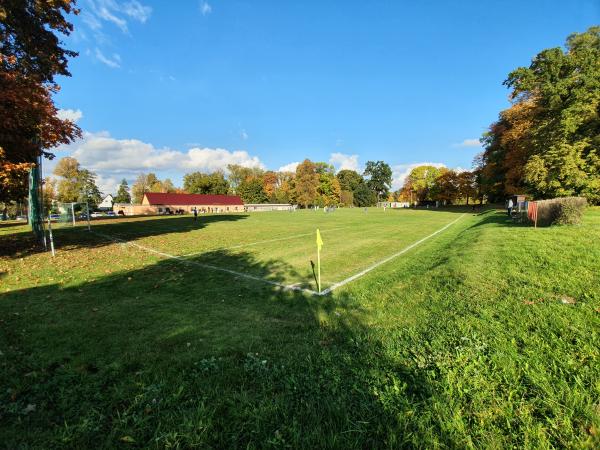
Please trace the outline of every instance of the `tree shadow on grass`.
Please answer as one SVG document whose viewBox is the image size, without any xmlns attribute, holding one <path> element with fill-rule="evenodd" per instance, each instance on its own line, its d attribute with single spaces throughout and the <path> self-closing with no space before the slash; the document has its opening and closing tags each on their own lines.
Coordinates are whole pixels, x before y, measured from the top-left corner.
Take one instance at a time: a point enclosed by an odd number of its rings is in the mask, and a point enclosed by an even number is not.
<svg viewBox="0 0 600 450">
<path fill-rule="evenodd" d="M 207 260 L 205 254 L 186 263 L 171 259 L 110 274 L 90 273 L 88 280 L 73 285 L 54 284 L 0 293 L 0 340 L 4 358 L 0 375 L 0 437 L 11 448 L 158 446 L 237 448 L 279 446 L 302 448 L 370 448 L 418 445 L 425 432 L 412 417 L 432 393 L 420 372 L 390 359 L 359 301 L 347 294 L 316 297 L 201 267 Z M 257 261 L 251 254 L 219 252 L 220 265 L 282 283 L 293 269 L 280 261 Z"/>
<path fill-rule="evenodd" d="M 55 249 L 72 249 L 82 247 L 98 247 L 108 245 L 112 243 L 106 236 L 114 237 L 125 240 L 142 238 L 166 234 L 181 233 L 204 229 L 214 223 L 227 222 L 235 222 L 245 219 L 249 216 L 242 214 L 219 214 L 217 215 L 199 216 L 197 221 L 194 221 L 193 216 L 153 217 L 146 216 L 119 218 L 91 222 L 91 229 L 94 233 L 90 235 L 85 224 L 80 223 L 75 227 L 53 224 L 53 231 Z M 0 237 L 0 256 L 19 258 L 33 253 L 45 251 L 44 247 L 34 238 L 30 231 L 24 231 Z"/>
<path fill-rule="evenodd" d="M 495 209 L 491 209 L 480 215 L 485 216 L 468 228 L 475 228 L 485 226 L 492 226 L 507 227 L 516 228 L 531 227 L 532 224 L 525 221 L 521 223 L 516 222 L 507 215 L 505 211 Z"/>
</svg>

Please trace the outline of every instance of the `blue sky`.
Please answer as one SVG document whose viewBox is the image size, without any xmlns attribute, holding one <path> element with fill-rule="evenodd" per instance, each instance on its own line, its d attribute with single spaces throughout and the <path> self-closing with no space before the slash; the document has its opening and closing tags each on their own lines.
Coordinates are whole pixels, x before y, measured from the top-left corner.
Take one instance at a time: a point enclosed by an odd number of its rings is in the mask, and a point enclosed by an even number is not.
<svg viewBox="0 0 600 450">
<path fill-rule="evenodd" d="M 85 132 L 83 139 L 57 152 L 57 156 L 72 155 L 98 174 L 101 190 L 109 193 L 123 176 L 131 182 L 140 171 L 153 171 L 180 184 L 182 175 L 193 170 L 210 171 L 235 163 L 277 170 L 307 158 L 335 163 L 336 168 L 361 168 L 367 160 L 384 160 L 394 168 L 394 188 L 398 186 L 413 165 L 424 162 L 469 169 L 474 155 L 481 150 L 476 141 L 507 104 L 507 89 L 501 84 L 512 69 L 527 64 L 539 50 L 563 45 L 566 37 L 600 22 L 600 2 L 596 0 L 548 1 L 260 1 L 194 0 L 186 1 L 78 0 L 81 14 L 73 19 L 76 31 L 64 42 L 81 54 L 70 63 L 72 77 L 59 79 L 62 89 L 55 98 L 63 116 L 75 119 Z M 52 170 L 53 163 L 46 164 L 46 173 Z"/>
</svg>

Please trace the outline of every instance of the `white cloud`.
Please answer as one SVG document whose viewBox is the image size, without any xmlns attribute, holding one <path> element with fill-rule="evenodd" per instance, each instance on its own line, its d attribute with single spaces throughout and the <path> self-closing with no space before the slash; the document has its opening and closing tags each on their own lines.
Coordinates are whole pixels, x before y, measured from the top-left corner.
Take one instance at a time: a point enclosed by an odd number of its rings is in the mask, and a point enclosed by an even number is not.
<svg viewBox="0 0 600 450">
<path fill-rule="evenodd" d="M 120 62 L 121 58 L 117 53 L 113 54 L 113 59 L 111 59 L 107 57 L 97 48 L 95 50 L 95 55 L 98 60 L 109 67 L 114 68 L 119 68 L 120 66 Z"/>
<path fill-rule="evenodd" d="M 300 163 L 301 162 L 292 162 L 290 163 L 280 167 L 278 170 L 278 172 L 295 172 L 297 167 Z"/>
<path fill-rule="evenodd" d="M 100 191 L 105 195 L 111 194 L 114 195 L 117 193 L 119 184 L 120 184 L 122 178 L 117 178 L 108 176 L 108 178 L 100 174 L 97 174 L 96 183 Z"/>
<path fill-rule="evenodd" d="M 470 138 L 468 139 L 464 139 L 461 143 L 453 144 L 453 147 L 481 147 L 481 143 L 479 139 L 474 138 Z"/>
<path fill-rule="evenodd" d="M 212 8 L 210 4 L 208 2 L 204 1 L 200 2 L 200 11 L 203 16 L 207 16 L 206 15 L 211 13 L 212 12 Z"/>
<path fill-rule="evenodd" d="M 59 149 L 62 157 L 68 155 L 77 159 L 82 166 L 95 172 L 104 179 L 128 177 L 134 177 L 137 173 L 145 171 L 166 171 L 182 173 L 194 170 L 208 172 L 218 170 L 227 171 L 227 164 L 236 164 L 248 167 L 266 168 L 257 156 L 251 156 L 248 152 L 241 150 L 234 151 L 218 148 L 203 148 L 195 147 L 185 151 L 180 151 L 168 148 L 157 148 L 151 144 L 135 139 L 116 139 L 107 132 L 84 132 L 83 138 L 69 145 Z"/>
<path fill-rule="evenodd" d="M 121 31 L 125 33 L 128 31 L 127 22 L 125 19 L 119 17 L 112 13 L 111 9 L 104 5 L 110 2 L 100 2 L 98 3 L 104 3 L 100 5 L 96 11 L 96 14 L 98 18 L 112 23 L 121 29 Z"/>
<path fill-rule="evenodd" d="M 225 149 L 197 148 L 191 148 L 179 162 L 180 167 L 184 169 L 194 169 L 203 171 L 226 170 L 227 165 L 232 164 L 240 165 L 245 167 L 258 168 L 266 168 L 256 156 L 252 157 L 245 151 L 230 151 Z"/>
<path fill-rule="evenodd" d="M 152 12 L 152 8 L 148 6 L 142 5 L 138 0 L 133 0 L 127 2 L 122 5 L 121 9 L 125 14 L 134 19 L 144 24 L 149 18 Z"/>
<path fill-rule="evenodd" d="M 81 110 L 77 109 L 78 110 L 68 109 L 59 109 L 57 113 L 58 118 L 62 120 L 69 120 L 74 123 L 77 123 L 83 116 L 83 114 Z"/>
<path fill-rule="evenodd" d="M 337 152 L 331 154 L 330 157 L 329 162 L 335 166 L 336 171 L 345 170 L 345 169 L 357 171 L 359 170 L 358 155 L 349 155 Z"/>
<path fill-rule="evenodd" d="M 240 136 L 243 140 L 247 140 L 249 137 L 248 132 L 247 134 L 246 130 L 242 129 L 240 135 Z"/>
<path fill-rule="evenodd" d="M 85 24 L 92 30 L 94 31 L 98 30 L 103 27 L 99 19 L 93 14 L 85 10 L 82 14 L 82 19 Z"/>
<path fill-rule="evenodd" d="M 112 57 L 107 57 L 106 46 L 113 46 L 113 40 L 114 34 L 112 30 L 104 31 L 105 25 L 108 24 L 113 25 L 120 29 L 122 33 L 129 34 L 129 30 L 128 25 L 131 20 L 141 23 L 146 23 L 149 19 L 152 12 L 152 7 L 143 4 L 138 0 L 130 0 L 126 1 L 116 0 L 82 0 L 82 28 L 75 30 L 77 38 L 88 41 L 87 35 L 83 30 L 88 31 L 90 36 L 89 41 L 96 47 L 94 55 L 96 59 L 110 67 L 115 68 L 120 67 L 120 58 L 118 54 L 113 53 Z M 85 54 L 92 54 L 87 49 Z"/>
<path fill-rule="evenodd" d="M 396 190 L 400 189 L 403 185 L 407 177 L 410 173 L 413 168 L 424 165 L 428 165 L 440 168 L 441 167 L 446 167 L 446 165 L 442 163 L 422 162 L 418 162 L 420 163 L 402 164 L 392 166 L 392 190 Z"/>
<path fill-rule="evenodd" d="M 115 0 L 86 0 L 88 8 L 84 8 L 83 21 L 93 30 L 100 30 L 103 26 L 103 21 L 111 23 L 116 26 L 124 33 L 128 33 L 128 23 L 126 18 L 130 18 L 141 23 L 145 23 L 149 18 L 152 12 L 152 8 L 141 3 L 137 0 L 133 0 L 122 2 Z"/>
</svg>

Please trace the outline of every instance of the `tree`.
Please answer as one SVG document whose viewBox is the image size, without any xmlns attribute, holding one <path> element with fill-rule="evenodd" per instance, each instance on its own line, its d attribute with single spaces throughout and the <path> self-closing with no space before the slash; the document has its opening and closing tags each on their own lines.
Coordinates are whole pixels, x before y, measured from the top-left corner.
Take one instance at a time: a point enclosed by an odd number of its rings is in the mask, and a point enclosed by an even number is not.
<svg viewBox="0 0 600 450">
<path fill-rule="evenodd" d="M 387 196 L 392 182 L 392 171 L 390 166 L 383 161 L 367 161 L 363 175 L 368 178 L 367 183 L 368 187 L 376 194 L 378 200 L 382 195 Z"/>
<path fill-rule="evenodd" d="M 156 184 L 159 180 L 154 173 L 145 174 L 145 173 L 139 174 L 134 183 L 131 190 L 132 196 L 132 202 L 135 204 L 140 204 L 143 200 L 144 194 L 148 192 L 152 192 L 152 189 Z"/>
<path fill-rule="evenodd" d="M 321 206 L 335 206 L 340 203 L 341 191 L 339 180 L 334 176 L 333 167 L 330 171 L 327 167 L 323 171 L 323 165 L 320 174 L 319 171 L 319 167 L 317 164 L 317 171 L 319 179 L 319 184 L 317 188 L 318 198 L 318 204 Z"/>
<path fill-rule="evenodd" d="M 435 193 L 436 179 L 442 174 L 443 170 L 434 166 L 428 165 L 421 166 L 418 166 L 412 169 L 405 181 L 405 186 L 410 186 L 410 191 L 414 193 L 417 201 L 433 200 L 433 194 Z"/>
<path fill-rule="evenodd" d="M 69 157 L 63 157 L 57 164 L 53 173 L 61 179 L 58 181 L 56 198 L 60 201 L 68 203 L 73 202 L 87 202 L 91 208 L 95 208 L 102 199 L 102 194 L 99 190 L 96 184 L 96 175 L 87 169 L 83 169 L 75 158 Z"/>
<path fill-rule="evenodd" d="M 128 184 L 126 179 L 122 179 L 122 180 L 119 186 L 115 199 L 115 203 L 130 203 L 131 201 L 131 196 L 130 196 Z"/>
<path fill-rule="evenodd" d="M 227 194 L 229 189 L 229 182 L 226 180 L 222 171 L 217 171 L 210 174 L 206 174 L 199 172 L 195 172 L 184 175 L 184 190 L 189 193 L 206 194 Z"/>
<path fill-rule="evenodd" d="M 81 134 L 80 129 L 70 121 L 59 119 L 51 95 L 59 90 L 53 79 L 57 75 L 70 76 L 67 67 L 68 58 L 77 54 L 63 48 L 55 32 L 69 35 L 73 27 L 64 17 L 76 11 L 71 0 L 47 2 L 24 0 L 1 2 L 0 7 L 0 200 L 23 198 L 27 192 L 27 171 L 36 163 L 39 156 L 50 158 L 54 156 L 48 149 L 70 142 Z"/>
<path fill-rule="evenodd" d="M 342 190 L 340 196 L 340 203 L 343 205 L 348 207 L 353 206 L 354 202 L 354 196 L 353 192 L 349 191 L 346 191 Z"/>
<path fill-rule="evenodd" d="M 171 180 L 167 178 L 168 179 L 162 180 L 164 181 L 158 180 L 152 184 L 150 188 L 150 192 L 169 193 L 175 192 L 176 190 L 175 186 L 174 185 Z"/>
<path fill-rule="evenodd" d="M 325 162 L 315 162 L 315 171 L 320 175 L 332 175 L 332 177 L 335 173 L 335 169 L 333 165 Z"/>
<path fill-rule="evenodd" d="M 81 168 L 79 163 L 75 158 L 69 157 L 65 157 L 58 161 L 53 172 L 54 175 L 60 177 L 57 187 L 57 199 L 62 202 L 74 202 L 78 201 L 80 185 L 79 184 L 79 175 Z"/>
<path fill-rule="evenodd" d="M 52 209 L 52 205 L 56 198 L 57 197 L 56 192 L 56 180 L 49 177 L 46 177 L 43 182 L 42 192 L 43 192 L 42 196 L 43 200 L 43 211 L 49 214 Z"/>
<path fill-rule="evenodd" d="M 358 187 L 354 193 L 354 201 L 355 205 L 361 207 L 374 206 L 377 202 L 377 196 L 375 192 L 368 187 L 366 183 L 361 183 Z"/>
<path fill-rule="evenodd" d="M 435 181 L 434 186 L 432 189 L 431 195 L 433 199 L 442 202 L 442 204 L 454 204 L 460 196 L 458 174 L 453 170 L 443 170 L 438 176 Z"/>
<path fill-rule="evenodd" d="M 470 198 L 474 198 L 477 194 L 476 183 L 476 176 L 474 172 L 467 171 L 463 171 L 458 174 L 457 180 L 459 196 L 466 200 L 466 205 L 469 205 Z"/>
<path fill-rule="evenodd" d="M 227 179 L 229 183 L 232 193 L 236 193 L 237 187 L 244 181 L 250 178 L 257 178 L 262 176 L 264 172 L 261 168 L 253 167 L 247 167 L 239 165 L 233 164 L 229 164 L 227 167 L 228 175 Z"/>
<path fill-rule="evenodd" d="M 499 120 L 490 126 L 490 130 L 483 138 L 485 149 L 477 167 L 484 193 L 492 200 L 499 200 L 504 196 L 519 191 L 540 198 L 580 195 L 585 196 L 591 203 L 600 203 L 600 84 L 600 27 L 595 26 L 582 33 L 571 34 L 567 39 L 565 49 L 557 48 L 543 50 L 534 57 L 529 67 L 520 67 L 510 73 L 504 84 L 511 89 L 512 107 L 500 113 Z"/>
<path fill-rule="evenodd" d="M 276 190 L 276 201 L 279 203 L 289 203 L 293 204 L 296 203 L 295 180 L 295 173 L 291 172 L 277 172 L 278 182 L 278 187 Z"/>
<path fill-rule="evenodd" d="M 263 174 L 262 178 L 262 182 L 263 190 L 269 202 L 276 201 L 276 195 L 279 185 L 279 179 L 276 172 L 268 171 Z"/>
<path fill-rule="evenodd" d="M 363 184 L 364 180 L 362 176 L 354 170 L 345 169 L 339 171 L 336 176 L 339 181 L 341 189 L 345 191 L 355 192 L 359 185 Z"/>
<path fill-rule="evenodd" d="M 371 195 L 367 192 L 369 189 L 363 177 L 354 170 L 345 169 L 338 172 L 336 176 L 339 182 L 341 192 L 350 192 L 352 195 L 353 205 L 362 207 L 374 205 L 377 200 L 376 195 Z M 346 201 L 349 195 L 345 195 Z M 341 203 L 346 203 L 343 199 Z"/>
<path fill-rule="evenodd" d="M 268 198 L 266 194 L 263 189 L 263 184 L 261 179 L 252 177 L 245 180 L 238 186 L 237 193 L 242 199 L 245 203 L 264 203 L 268 201 Z"/>
<path fill-rule="evenodd" d="M 55 0 L 51 2 L 41 2 L 34 0 L 23 0 L 21 1 L 6 1 L 0 4 L 0 49 L 2 70 L 14 72 L 42 83 L 54 83 L 55 75 L 70 76 L 68 69 L 68 58 L 77 56 L 77 53 L 61 47 L 62 42 L 57 38 L 55 31 L 68 36 L 73 30 L 73 25 L 66 20 L 65 16 L 79 11 L 74 7 L 75 2 L 71 0 Z"/>
<path fill-rule="evenodd" d="M 78 185 L 78 191 L 77 202 L 87 202 L 90 209 L 96 209 L 98 204 L 102 201 L 102 194 L 96 184 L 96 175 L 92 172 L 86 169 L 79 170 L 77 181 Z"/>
<path fill-rule="evenodd" d="M 302 205 L 306 208 L 310 205 L 314 205 L 317 198 L 317 189 L 319 185 L 319 175 L 317 172 L 317 168 L 316 164 L 306 158 L 303 162 L 298 165 L 296 170 L 295 187 L 296 196 L 298 203 Z"/>
</svg>

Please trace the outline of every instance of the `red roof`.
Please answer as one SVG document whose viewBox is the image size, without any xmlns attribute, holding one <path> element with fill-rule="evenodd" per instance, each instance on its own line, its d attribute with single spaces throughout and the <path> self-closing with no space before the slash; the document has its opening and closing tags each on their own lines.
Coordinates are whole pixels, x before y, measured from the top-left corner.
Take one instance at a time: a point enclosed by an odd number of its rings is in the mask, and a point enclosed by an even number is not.
<svg viewBox="0 0 600 450">
<path fill-rule="evenodd" d="M 243 202 L 239 196 L 231 195 L 190 194 L 168 193 L 146 193 L 145 195 L 148 201 L 152 205 L 243 205 Z"/>
</svg>

